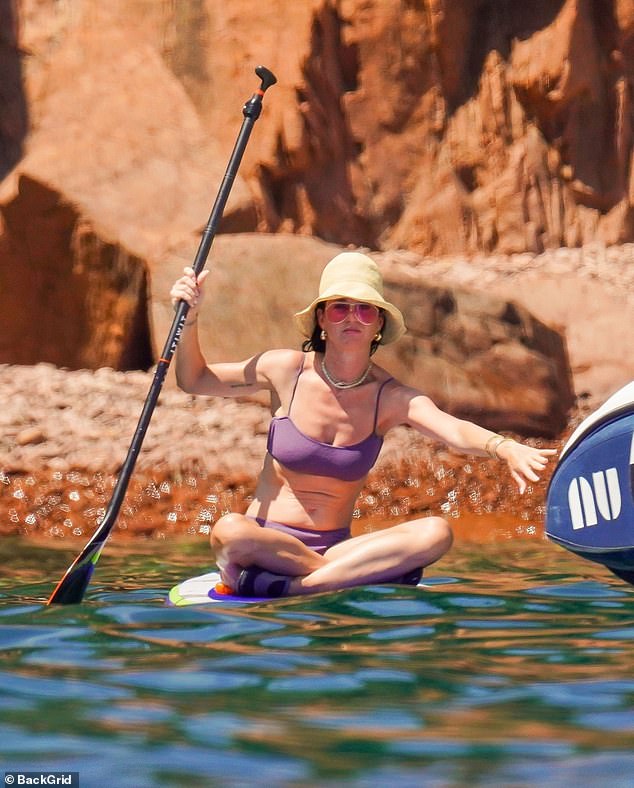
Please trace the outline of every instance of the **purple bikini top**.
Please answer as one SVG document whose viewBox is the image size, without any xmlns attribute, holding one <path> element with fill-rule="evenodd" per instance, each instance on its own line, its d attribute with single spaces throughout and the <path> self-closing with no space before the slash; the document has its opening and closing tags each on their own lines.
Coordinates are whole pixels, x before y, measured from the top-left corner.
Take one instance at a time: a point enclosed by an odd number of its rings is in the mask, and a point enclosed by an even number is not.
<svg viewBox="0 0 634 788">
<path fill-rule="evenodd" d="M 383 388 L 392 378 L 382 383 L 377 394 L 373 429 L 370 435 L 360 442 L 347 446 L 336 446 L 316 440 L 306 435 L 297 428 L 289 416 L 298 381 L 303 369 L 303 359 L 295 381 L 289 405 L 289 415 L 273 417 L 269 428 L 267 446 L 269 454 L 283 466 L 295 472 L 334 478 L 344 481 L 355 481 L 365 477 L 376 461 L 383 443 L 383 437 L 376 434 L 379 402 Z"/>
</svg>

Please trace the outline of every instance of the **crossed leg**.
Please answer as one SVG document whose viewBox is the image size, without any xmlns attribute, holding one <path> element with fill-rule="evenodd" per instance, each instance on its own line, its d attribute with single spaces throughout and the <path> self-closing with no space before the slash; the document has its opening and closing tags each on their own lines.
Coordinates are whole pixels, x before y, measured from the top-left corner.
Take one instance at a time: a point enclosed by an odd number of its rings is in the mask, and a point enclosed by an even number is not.
<svg viewBox="0 0 634 788">
<path fill-rule="evenodd" d="M 277 574 L 292 576 L 300 576 L 310 574 L 325 563 L 325 557 L 309 548 L 294 536 L 272 529 L 263 527 L 253 520 L 240 514 L 231 513 L 220 518 L 213 527 L 210 541 L 223 581 L 232 588 L 236 588 L 239 575 L 243 569 L 255 565 Z"/>
<path fill-rule="evenodd" d="M 449 550 L 453 539 L 451 530 L 447 522 L 439 517 L 429 517 L 410 521 L 343 541 L 326 551 L 324 564 L 309 574 L 292 579 L 288 594 L 302 594 L 326 591 L 378 582 L 384 582 L 412 571 L 433 564 Z"/>
<path fill-rule="evenodd" d="M 273 573 L 290 576 L 287 594 L 305 594 L 329 591 L 376 582 L 384 582 L 415 569 L 432 564 L 448 551 L 452 543 L 451 529 L 443 518 L 433 517 L 417 519 L 378 531 L 347 539 L 330 548 L 321 556 L 290 535 L 262 527 L 243 515 L 231 514 L 219 519 L 212 531 L 211 542 L 224 582 L 236 588 L 239 575 L 244 568 L 256 565 Z"/>
</svg>

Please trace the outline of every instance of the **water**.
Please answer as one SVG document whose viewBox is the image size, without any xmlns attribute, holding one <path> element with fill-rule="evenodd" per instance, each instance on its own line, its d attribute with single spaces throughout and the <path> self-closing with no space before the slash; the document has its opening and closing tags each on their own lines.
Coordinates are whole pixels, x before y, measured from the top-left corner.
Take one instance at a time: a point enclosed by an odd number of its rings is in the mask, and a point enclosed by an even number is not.
<svg viewBox="0 0 634 788">
<path fill-rule="evenodd" d="M 630 785 L 634 779 L 634 665 L 631 656 L 634 634 L 634 589 L 597 567 L 536 539 L 485 545 L 460 545 L 427 574 L 427 590 L 378 586 L 313 597 L 237 607 L 169 608 L 162 602 L 171 585 L 206 568 L 203 541 L 108 544 L 83 605 L 46 608 L 41 604 L 75 552 L 8 538 L 0 546 L 4 574 L 0 586 L 0 761 L 3 769 L 79 771 L 81 786 L 211 786 L 511 786 Z"/>
</svg>

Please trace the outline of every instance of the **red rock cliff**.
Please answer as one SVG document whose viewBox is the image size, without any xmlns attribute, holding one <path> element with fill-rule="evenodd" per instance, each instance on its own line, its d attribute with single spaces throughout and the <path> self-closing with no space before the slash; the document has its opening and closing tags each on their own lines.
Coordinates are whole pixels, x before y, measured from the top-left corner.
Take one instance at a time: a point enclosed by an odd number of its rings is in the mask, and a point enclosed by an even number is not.
<svg viewBox="0 0 634 788">
<path fill-rule="evenodd" d="M 539 251 L 599 239 L 611 244 L 630 239 L 634 4 L 629 0 L 543 0 L 527 3 L 474 0 L 304 0 L 166 2 L 68 2 L 17 0 L 12 15 L 4 4 L 0 60 L 4 75 L 0 160 L 5 173 L 14 164 L 26 133 L 26 109 L 31 124 L 25 147 L 43 178 L 65 179 L 64 191 L 91 204 L 92 209 L 118 219 L 115 201 L 136 212 L 143 201 L 146 237 L 153 222 L 144 199 L 155 185 L 167 193 L 178 179 L 167 171 L 180 158 L 182 172 L 209 164 L 191 149 L 203 147 L 218 167 L 236 129 L 236 106 L 253 91 L 252 66 L 264 61 L 281 78 L 257 141 L 248 153 L 243 175 L 251 187 L 234 219 L 237 229 L 284 230 L 312 234 L 336 243 L 363 243 L 374 248 L 409 248 L 422 253 Z M 127 170 L 143 172 L 147 193 Z M 165 225 L 164 208 L 159 236 L 179 228 Z M 84 177 L 68 172 L 81 162 Z"/>
<path fill-rule="evenodd" d="M 252 68 L 262 62 L 279 77 L 250 144 L 225 215 L 224 232 L 253 231 L 310 235 L 341 245 L 354 243 L 381 250 L 406 249 L 420 254 L 533 252 L 594 241 L 619 244 L 631 237 L 631 94 L 633 59 L 634 4 L 629 0 L 537 0 L 527 3 L 474 0 L 242 0 L 142 1 L 17 0 L 0 5 L 0 102 L 0 218 L 0 308 L 8 327 L 1 337 L 0 360 L 124 368 L 147 363 L 150 341 L 146 308 L 148 268 L 154 282 L 168 259 L 188 258 L 221 177 L 241 119 L 240 107 L 256 86 Z"/>
</svg>

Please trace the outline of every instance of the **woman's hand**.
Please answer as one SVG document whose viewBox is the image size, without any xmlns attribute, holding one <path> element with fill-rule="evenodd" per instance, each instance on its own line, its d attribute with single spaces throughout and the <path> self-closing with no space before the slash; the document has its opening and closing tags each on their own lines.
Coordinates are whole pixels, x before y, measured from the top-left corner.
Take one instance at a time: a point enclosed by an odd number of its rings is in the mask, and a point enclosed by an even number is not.
<svg viewBox="0 0 634 788">
<path fill-rule="evenodd" d="M 551 455 L 557 454 L 555 449 L 539 449 L 523 444 L 511 439 L 506 439 L 497 446 L 494 453 L 500 458 L 507 462 L 512 477 L 518 485 L 520 495 L 525 492 L 528 481 L 534 482 L 539 481 L 541 472 L 543 472 Z"/>
<path fill-rule="evenodd" d="M 185 267 L 183 275 L 173 285 L 170 292 L 170 297 L 175 310 L 180 300 L 184 300 L 189 304 L 190 308 L 188 315 L 188 322 L 192 322 L 197 318 L 199 309 L 204 296 L 203 287 L 205 280 L 209 274 L 209 270 L 202 270 L 197 279 L 194 270 L 190 267 Z"/>
</svg>

